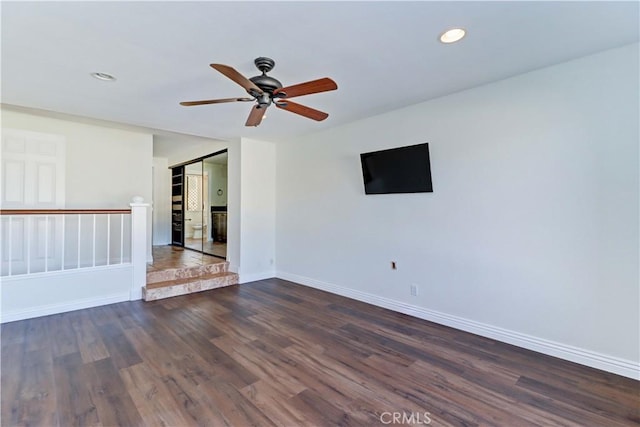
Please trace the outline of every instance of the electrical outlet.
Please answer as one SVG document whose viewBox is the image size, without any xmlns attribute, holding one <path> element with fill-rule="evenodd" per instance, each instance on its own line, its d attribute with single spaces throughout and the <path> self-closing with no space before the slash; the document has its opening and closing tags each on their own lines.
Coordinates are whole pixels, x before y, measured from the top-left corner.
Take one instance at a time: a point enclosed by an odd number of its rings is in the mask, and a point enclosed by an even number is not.
<svg viewBox="0 0 640 427">
<path fill-rule="evenodd" d="M 418 294 L 418 286 L 415 284 L 411 284 L 410 287 L 410 294 L 413 296 L 417 296 Z"/>
</svg>

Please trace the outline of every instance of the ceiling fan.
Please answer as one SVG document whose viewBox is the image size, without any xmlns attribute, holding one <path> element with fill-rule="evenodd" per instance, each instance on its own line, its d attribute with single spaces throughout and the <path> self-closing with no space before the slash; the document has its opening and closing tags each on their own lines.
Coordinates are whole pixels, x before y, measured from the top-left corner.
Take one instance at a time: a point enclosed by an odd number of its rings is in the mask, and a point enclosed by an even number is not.
<svg viewBox="0 0 640 427">
<path fill-rule="evenodd" d="M 272 58 L 260 57 L 253 60 L 256 66 L 263 74 L 251 78 L 247 78 L 230 66 L 219 64 L 210 64 L 210 66 L 238 84 L 244 88 L 251 97 L 244 97 L 208 100 L 180 102 L 180 105 L 189 106 L 233 102 L 245 102 L 256 101 L 245 124 L 247 126 L 258 126 L 261 122 L 267 108 L 273 103 L 277 107 L 317 121 L 322 121 L 328 117 L 327 113 L 296 103 L 289 101 L 289 98 L 328 91 L 337 90 L 337 85 L 331 78 L 323 78 L 285 87 L 276 79 L 265 74 L 275 67 L 275 62 Z"/>
</svg>

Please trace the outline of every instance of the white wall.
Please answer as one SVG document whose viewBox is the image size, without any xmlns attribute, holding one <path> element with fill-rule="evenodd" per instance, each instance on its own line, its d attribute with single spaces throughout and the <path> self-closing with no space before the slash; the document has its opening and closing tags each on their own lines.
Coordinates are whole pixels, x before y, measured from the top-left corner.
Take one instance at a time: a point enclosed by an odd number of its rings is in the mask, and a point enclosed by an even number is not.
<svg viewBox="0 0 640 427">
<path fill-rule="evenodd" d="M 168 159 L 169 166 L 171 166 L 209 155 L 225 149 L 229 146 L 229 143 L 225 141 L 212 140 L 210 141 L 199 145 L 193 146 L 190 145 L 181 150 L 171 153 Z"/>
<path fill-rule="evenodd" d="M 276 147 L 273 143 L 246 138 L 242 138 L 240 144 L 240 210 L 239 214 L 240 242 L 240 260 L 238 272 L 240 277 L 240 283 L 274 277 L 275 273 L 275 182 Z M 232 155 L 230 151 L 229 158 L 231 162 Z M 231 172 L 231 163 L 229 168 Z"/>
<path fill-rule="evenodd" d="M 638 249 L 638 153 L 638 44 L 554 66 L 277 145 L 276 249 L 278 276 L 365 300 L 565 358 L 635 377 L 640 356 Z M 429 141 L 434 193 L 364 196 L 358 153 Z M 418 284 L 419 296 L 410 296 L 410 284 Z M 398 271 L 390 270 L 391 261 L 397 261 Z"/>
<path fill-rule="evenodd" d="M 237 273 L 239 268 L 240 260 L 240 183 L 241 159 L 240 140 L 235 140 L 229 143 L 227 168 L 228 172 L 227 225 L 227 260 L 229 263 L 229 270 Z"/>
<path fill-rule="evenodd" d="M 152 201 L 152 135 L 65 120 L 46 117 L 8 110 L 2 108 L 2 127 L 19 129 L 66 136 L 66 208 L 84 208 L 88 209 L 111 208 L 128 208 L 132 196 L 140 195 L 147 201 Z"/>
<path fill-rule="evenodd" d="M 171 244 L 171 172 L 168 168 L 168 158 L 154 157 L 153 160 L 153 245 L 166 245 Z"/>
</svg>

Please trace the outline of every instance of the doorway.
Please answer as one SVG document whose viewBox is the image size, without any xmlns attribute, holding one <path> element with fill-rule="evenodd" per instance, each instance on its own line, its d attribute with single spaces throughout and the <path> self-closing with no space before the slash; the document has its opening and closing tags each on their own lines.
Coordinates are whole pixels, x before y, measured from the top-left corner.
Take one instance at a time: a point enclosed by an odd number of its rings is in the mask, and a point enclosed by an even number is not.
<svg viewBox="0 0 640 427">
<path fill-rule="evenodd" d="M 173 245 L 179 246 L 207 254 L 226 259 L 227 253 L 227 167 L 228 159 L 226 150 L 201 158 L 171 168 L 174 176 L 181 175 L 181 188 L 177 190 L 174 182 L 174 192 L 180 194 L 181 204 L 174 204 L 173 220 L 174 233 Z M 175 223 L 176 218 L 180 219 L 180 224 Z M 176 212 L 179 207 L 180 211 Z"/>
</svg>

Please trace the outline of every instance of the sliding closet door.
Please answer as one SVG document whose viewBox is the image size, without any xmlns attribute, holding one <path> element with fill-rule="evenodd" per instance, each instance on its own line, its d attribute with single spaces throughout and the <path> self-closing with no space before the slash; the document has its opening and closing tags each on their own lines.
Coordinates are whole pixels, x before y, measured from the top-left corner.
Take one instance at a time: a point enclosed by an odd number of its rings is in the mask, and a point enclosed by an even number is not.
<svg viewBox="0 0 640 427">
<path fill-rule="evenodd" d="M 226 259 L 227 251 L 227 152 L 224 151 L 182 166 L 172 168 L 173 184 L 173 223 L 172 228 L 173 244 Z"/>
<path fill-rule="evenodd" d="M 204 169 L 208 177 L 209 191 L 209 205 L 206 214 L 208 227 L 207 238 L 204 242 L 204 252 L 211 255 L 226 259 L 227 251 L 227 184 L 228 174 L 227 170 L 228 158 L 226 151 L 204 159 Z"/>
<path fill-rule="evenodd" d="M 185 166 L 185 176 L 184 225 L 184 246 L 198 251 L 203 251 L 203 247 L 208 227 L 205 215 L 205 206 L 208 206 L 208 181 L 206 171 L 203 170 L 203 162 L 199 161 Z"/>
</svg>

